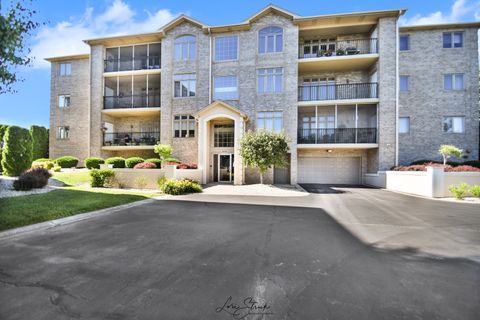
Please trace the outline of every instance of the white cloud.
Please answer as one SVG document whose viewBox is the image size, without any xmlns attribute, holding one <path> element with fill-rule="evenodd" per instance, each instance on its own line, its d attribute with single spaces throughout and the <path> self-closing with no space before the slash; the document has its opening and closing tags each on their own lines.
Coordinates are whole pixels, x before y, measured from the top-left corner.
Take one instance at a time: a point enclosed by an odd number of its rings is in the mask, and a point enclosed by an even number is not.
<svg viewBox="0 0 480 320">
<path fill-rule="evenodd" d="M 451 8 L 449 13 L 444 13 L 440 11 L 437 11 L 424 16 L 419 14 L 412 16 L 414 17 L 408 18 L 403 17 L 399 20 L 401 25 L 412 25 L 435 24 L 457 22 L 467 15 L 480 8 L 480 1 L 466 0 L 455 0 Z M 476 19 L 480 18 L 480 11 L 478 11 L 474 14 Z"/>
<path fill-rule="evenodd" d="M 69 55 L 89 52 L 89 48 L 82 40 L 100 37 L 147 32 L 153 32 L 173 19 L 178 15 L 167 9 L 161 9 L 153 13 L 146 11 L 147 18 L 139 21 L 135 17 L 137 13 L 123 0 L 114 0 L 106 10 L 95 16 L 93 8 L 87 8 L 82 16 L 65 21 L 59 22 L 53 26 L 48 26 L 42 27 L 33 39 L 32 48 L 32 54 L 35 58 L 34 67 L 41 68 L 50 66 L 44 60 L 44 58 L 56 56 Z"/>
</svg>

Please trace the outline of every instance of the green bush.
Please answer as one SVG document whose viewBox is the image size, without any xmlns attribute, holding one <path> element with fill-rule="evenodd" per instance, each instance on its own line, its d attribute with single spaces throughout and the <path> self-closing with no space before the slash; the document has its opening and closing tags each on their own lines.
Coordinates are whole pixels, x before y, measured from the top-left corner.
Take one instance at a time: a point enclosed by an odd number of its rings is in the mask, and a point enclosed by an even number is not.
<svg viewBox="0 0 480 320">
<path fill-rule="evenodd" d="M 115 175 L 114 171 L 110 169 L 93 169 L 90 171 L 91 181 L 91 187 L 103 187 L 113 179 Z"/>
<path fill-rule="evenodd" d="M 156 167 L 160 169 L 161 167 L 162 161 L 160 159 L 156 158 L 149 158 L 151 159 L 146 159 L 144 162 L 154 163 L 156 166 Z"/>
<path fill-rule="evenodd" d="M 64 156 L 56 159 L 55 161 L 59 167 L 60 166 L 62 168 L 69 168 L 76 167 L 79 161 L 79 159 L 75 157 L 71 156 Z"/>
<path fill-rule="evenodd" d="M 112 158 L 108 158 L 105 160 L 105 164 L 109 164 L 113 165 L 113 168 L 125 168 L 125 159 L 121 157 L 110 157 Z"/>
<path fill-rule="evenodd" d="M 134 182 L 135 182 L 135 185 L 140 189 L 145 189 L 145 188 L 148 184 L 148 182 L 146 178 L 141 176 L 139 177 L 137 177 Z"/>
<path fill-rule="evenodd" d="M 138 164 L 144 162 L 144 159 L 139 157 L 130 157 L 132 158 L 127 158 L 125 161 L 125 166 L 128 168 L 133 168 Z"/>
<path fill-rule="evenodd" d="M 32 143 L 31 136 L 28 130 L 15 126 L 8 127 L 4 136 L 4 146 L 2 152 L 2 156 L 1 165 L 3 169 L 3 174 L 7 176 L 19 176 L 21 173 L 29 168 L 32 162 Z"/>
<path fill-rule="evenodd" d="M 463 183 L 459 185 L 450 185 L 448 189 L 453 194 L 456 199 L 462 200 L 468 195 L 469 189 L 469 185 L 465 183 Z"/>
<path fill-rule="evenodd" d="M 475 185 L 471 187 L 469 191 L 470 192 L 472 196 L 479 198 L 480 198 L 480 185 Z"/>
<path fill-rule="evenodd" d="M 35 169 L 30 169 L 24 172 L 20 175 L 18 179 L 13 182 L 13 188 L 18 191 L 25 191 L 30 190 L 33 188 L 42 188 L 48 184 L 48 180 L 51 176 L 48 170 L 43 168 L 33 168 Z"/>
<path fill-rule="evenodd" d="M 8 125 L 6 125 L 0 124 L 0 173 L 2 170 L 3 172 L 1 163 L 2 157 L 2 144 L 5 133 L 8 127 Z"/>
<path fill-rule="evenodd" d="M 52 169 L 55 165 L 55 163 L 53 160 L 42 158 L 32 161 L 31 168 L 43 168 L 48 170 Z"/>
<path fill-rule="evenodd" d="M 53 168 L 53 171 L 56 172 L 61 172 L 61 167 L 57 165 L 56 164 Z"/>
<path fill-rule="evenodd" d="M 197 193 L 202 192 L 202 188 L 198 182 L 193 181 L 184 179 L 185 180 L 174 180 L 162 178 L 158 180 L 158 184 L 161 191 L 166 194 L 175 195 L 180 195 L 190 193 Z"/>
<path fill-rule="evenodd" d="M 98 169 L 100 168 L 100 164 L 104 164 L 105 162 L 105 160 L 101 158 L 97 157 L 89 157 L 84 160 L 84 164 L 86 168 L 91 169 Z"/>
<path fill-rule="evenodd" d="M 35 159 L 46 157 L 48 156 L 48 150 L 49 142 L 48 131 L 45 127 L 33 125 L 29 129 L 32 139 L 32 158 Z"/>
</svg>

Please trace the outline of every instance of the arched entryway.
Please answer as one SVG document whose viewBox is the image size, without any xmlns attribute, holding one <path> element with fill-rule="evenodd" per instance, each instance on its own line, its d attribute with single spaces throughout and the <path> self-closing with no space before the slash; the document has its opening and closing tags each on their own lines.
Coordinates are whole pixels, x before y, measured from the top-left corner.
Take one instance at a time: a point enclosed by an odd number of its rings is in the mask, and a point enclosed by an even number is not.
<svg viewBox="0 0 480 320">
<path fill-rule="evenodd" d="M 202 170 L 202 183 L 218 182 L 240 184 L 244 184 L 244 173 L 242 160 L 239 154 L 240 141 L 243 136 L 247 119 L 247 115 L 234 107 L 222 101 L 216 101 L 198 112 L 195 116 L 198 122 L 198 162 L 199 166 Z"/>
</svg>

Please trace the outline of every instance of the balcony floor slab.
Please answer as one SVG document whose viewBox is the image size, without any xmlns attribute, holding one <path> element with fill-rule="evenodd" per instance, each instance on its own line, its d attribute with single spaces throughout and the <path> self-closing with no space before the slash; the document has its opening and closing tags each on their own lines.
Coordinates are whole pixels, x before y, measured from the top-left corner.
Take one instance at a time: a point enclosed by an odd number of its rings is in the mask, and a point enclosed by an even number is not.
<svg viewBox="0 0 480 320">
<path fill-rule="evenodd" d="M 378 148 L 378 144 L 376 143 L 354 143 L 342 144 L 338 143 L 338 144 L 334 143 L 336 144 L 299 144 L 297 145 L 297 149 L 373 149 Z"/>
<path fill-rule="evenodd" d="M 120 117 L 141 116 L 153 116 L 157 115 L 160 116 L 161 108 L 121 108 L 117 109 L 103 109 L 101 113 L 109 115 L 113 117 Z"/>
</svg>

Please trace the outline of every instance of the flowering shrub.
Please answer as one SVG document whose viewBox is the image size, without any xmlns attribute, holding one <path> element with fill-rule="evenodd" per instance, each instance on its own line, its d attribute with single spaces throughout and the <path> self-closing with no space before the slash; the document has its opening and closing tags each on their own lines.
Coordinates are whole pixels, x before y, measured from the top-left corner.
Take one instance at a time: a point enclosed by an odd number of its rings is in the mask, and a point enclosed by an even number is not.
<svg viewBox="0 0 480 320">
<path fill-rule="evenodd" d="M 198 168 L 197 164 L 189 163 L 182 163 L 176 166 L 177 169 L 196 169 Z"/>
<path fill-rule="evenodd" d="M 156 164 L 149 162 L 141 162 L 143 163 L 139 163 L 134 166 L 133 169 L 155 169 L 157 168 Z"/>
</svg>

